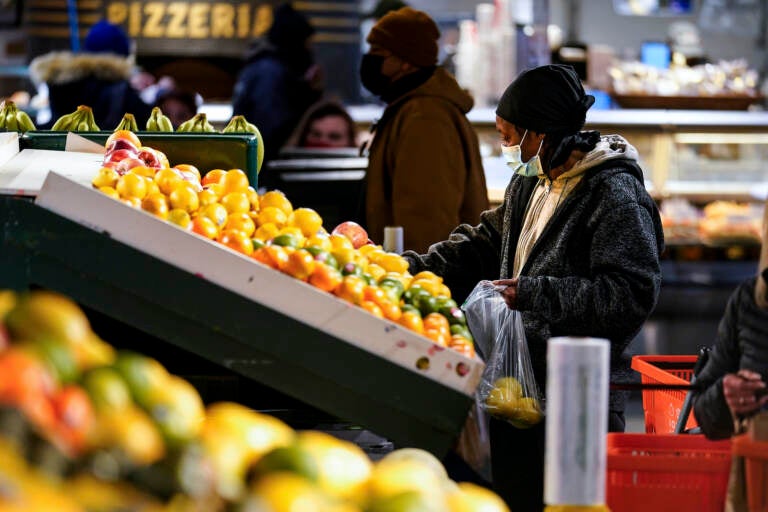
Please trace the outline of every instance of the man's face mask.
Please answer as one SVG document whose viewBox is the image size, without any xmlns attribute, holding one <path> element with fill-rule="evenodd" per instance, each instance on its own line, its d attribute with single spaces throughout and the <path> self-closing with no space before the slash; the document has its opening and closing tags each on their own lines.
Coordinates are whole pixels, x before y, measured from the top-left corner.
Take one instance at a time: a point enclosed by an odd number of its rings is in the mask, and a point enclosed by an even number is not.
<svg viewBox="0 0 768 512">
<path fill-rule="evenodd" d="M 370 54 L 364 54 L 362 58 L 360 72 L 361 84 L 373 94 L 379 96 L 385 92 L 390 82 L 390 78 L 382 73 L 382 64 L 386 58 L 385 56 Z"/>
<path fill-rule="evenodd" d="M 537 176 L 543 172 L 539 156 L 543 143 L 543 138 L 536 155 L 527 162 L 522 161 L 521 145 L 527 134 L 528 130 L 526 130 L 519 144 L 509 146 L 501 145 L 501 152 L 506 161 L 507 165 L 511 168 L 513 172 L 525 177 L 533 177 Z"/>
</svg>

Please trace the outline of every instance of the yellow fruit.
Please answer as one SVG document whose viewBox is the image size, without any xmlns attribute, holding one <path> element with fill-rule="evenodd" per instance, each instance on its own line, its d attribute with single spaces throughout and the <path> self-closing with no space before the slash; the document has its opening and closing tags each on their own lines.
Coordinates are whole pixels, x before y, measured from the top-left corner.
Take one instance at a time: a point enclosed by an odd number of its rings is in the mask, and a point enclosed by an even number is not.
<svg viewBox="0 0 768 512">
<path fill-rule="evenodd" d="M 314 457 L 319 469 L 319 487 L 331 496 L 361 504 L 365 501 L 367 483 L 372 471 L 372 465 L 370 460 L 363 450 L 353 443 L 341 440 L 323 432 L 315 431 L 304 431 L 297 434 L 297 444 Z"/>
<path fill-rule="evenodd" d="M 120 199 L 123 203 L 133 208 L 140 209 L 141 209 L 141 199 L 137 197 L 129 197 L 127 198 Z"/>
<path fill-rule="evenodd" d="M 430 503 L 424 496 L 417 492 L 413 491 L 407 491 L 385 497 L 373 499 L 366 509 L 366 512 L 445 512 L 442 508 L 436 504 Z"/>
<path fill-rule="evenodd" d="M 413 276 L 414 281 L 421 279 L 432 280 L 442 283 L 443 278 L 437 275 L 431 271 L 422 271 Z"/>
<path fill-rule="evenodd" d="M 355 249 L 351 247 L 339 247 L 337 248 L 332 248 L 330 252 L 336 259 L 339 265 L 343 266 L 351 262 L 355 262 L 357 254 Z"/>
<path fill-rule="evenodd" d="M 537 424 L 543 420 L 543 414 L 538 400 L 532 397 L 525 397 L 518 399 L 517 406 L 514 410 L 510 419 L 513 424 L 519 428 L 527 428 Z"/>
<path fill-rule="evenodd" d="M 373 263 L 369 263 L 366 268 L 365 271 L 373 277 L 377 282 L 386 275 L 387 271 L 379 265 Z"/>
<path fill-rule="evenodd" d="M 166 195 L 170 195 L 175 188 L 185 183 L 182 177 L 175 171 L 171 169 L 161 169 L 155 173 L 154 180 L 161 192 Z"/>
<path fill-rule="evenodd" d="M 225 175 L 221 179 L 219 183 L 223 188 L 224 193 L 226 194 L 234 192 L 246 192 L 249 185 L 248 177 L 245 172 L 239 169 L 232 169 L 227 171 Z"/>
<path fill-rule="evenodd" d="M 393 253 L 385 253 L 375 262 L 382 267 L 388 272 L 394 272 L 401 273 L 407 271 L 409 267 L 409 263 L 400 255 Z"/>
<path fill-rule="evenodd" d="M 315 235 L 322 226 L 322 218 L 315 210 L 308 208 L 299 208 L 293 211 L 291 224 L 299 228 L 305 237 L 309 237 Z"/>
<path fill-rule="evenodd" d="M 267 510 L 271 512 L 321 512 L 327 510 L 328 501 L 318 487 L 300 476 L 287 472 L 280 472 L 269 474 L 258 480 L 249 493 L 245 501 L 244 510 Z"/>
<path fill-rule="evenodd" d="M 191 213 L 195 212 L 199 207 L 199 201 L 197 191 L 190 185 L 185 184 L 177 187 L 170 193 L 169 198 L 170 205 L 172 209 L 181 209 Z"/>
<path fill-rule="evenodd" d="M 222 196 L 220 203 L 226 208 L 228 213 L 246 213 L 250 211 L 250 201 L 249 201 L 246 193 L 240 192 L 232 192 Z"/>
<path fill-rule="evenodd" d="M 230 213 L 224 229 L 240 231 L 244 233 L 249 237 L 252 236 L 256 229 L 254 221 L 250 217 L 247 212 L 241 212 L 237 213 Z"/>
<path fill-rule="evenodd" d="M 136 198 L 140 200 L 144 198 L 147 192 L 147 184 L 145 179 L 141 176 L 137 174 L 127 173 L 119 178 L 116 185 L 116 189 L 121 198 Z"/>
<path fill-rule="evenodd" d="M 320 233 L 314 235 L 307 238 L 305 242 L 305 247 L 317 247 L 327 252 L 328 252 L 332 249 L 332 245 L 330 241 L 330 237 L 326 234 L 318 234 Z"/>
<path fill-rule="evenodd" d="M 218 203 L 219 197 L 214 191 L 209 188 L 207 188 L 199 192 L 198 192 L 198 197 L 199 203 L 201 207 L 206 206 L 209 204 Z"/>
<path fill-rule="evenodd" d="M 259 197 L 257 192 L 252 186 L 248 186 L 245 192 L 249 200 L 252 211 L 258 211 L 260 206 Z"/>
<path fill-rule="evenodd" d="M 177 225 L 182 228 L 186 230 L 191 229 L 192 225 L 192 220 L 190 214 L 186 210 L 180 209 L 173 209 L 169 211 L 167 220 L 172 223 Z"/>
<path fill-rule="evenodd" d="M 492 491 L 486 488 L 467 482 L 462 482 L 457 484 L 456 489 L 448 495 L 449 512 L 511 512 L 502 499 Z"/>
<path fill-rule="evenodd" d="M 293 210 L 293 206 L 283 193 L 277 190 L 273 190 L 265 193 L 259 199 L 260 208 L 263 208 L 272 206 L 282 210 L 288 216 Z"/>
<path fill-rule="evenodd" d="M 279 234 L 280 230 L 274 223 L 269 222 L 259 226 L 254 233 L 254 238 L 264 241 L 270 240 Z"/>
<path fill-rule="evenodd" d="M 149 196 L 155 194 L 162 194 L 162 191 L 160 191 L 159 187 L 155 181 L 149 178 L 145 178 L 147 179 L 147 196 Z"/>
<path fill-rule="evenodd" d="M 370 261 L 375 261 L 375 258 L 370 258 L 370 253 L 376 251 L 384 252 L 381 245 L 366 244 L 362 246 L 357 250 L 363 255 L 369 257 Z"/>
<path fill-rule="evenodd" d="M 332 248 L 333 249 L 338 249 L 342 248 L 347 249 L 354 249 L 352 242 L 346 236 L 336 234 L 332 234 L 329 236 Z"/>
<path fill-rule="evenodd" d="M 104 429 L 103 434 L 113 444 L 120 448 L 128 457 L 131 461 L 139 465 L 149 465 L 161 459 L 165 453 L 165 446 L 160 432 L 158 428 L 144 411 L 134 406 L 130 406 L 120 411 L 120 414 L 100 414 L 98 418 L 99 428 Z"/>
<path fill-rule="evenodd" d="M 522 388 L 518 380 L 512 377 L 504 377 L 496 380 L 493 388 L 487 396 L 485 401 L 489 411 L 491 413 L 504 418 L 511 418 L 518 406 L 518 402 L 522 395 Z"/>
<path fill-rule="evenodd" d="M 203 403 L 196 389 L 187 381 L 177 376 L 169 375 L 164 386 L 150 390 L 147 400 L 146 409 L 159 428 L 169 446 L 176 447 L 196 437 L 202 427 L 205 415 Z"/>
<path fill-rule="evenodd" d="M 222 185 L 218 183 L 212 183 L 204 186 L 204 190 L 208 190 L 212 193 L 218 198 L 222 198 L 225 193 Z"/>
<path fill-rule="evenodd" d="M 158 193 L 149 195 L 143 199 L 141 205 L 142 209 L 154 215 L 163 219 L 167 219 L 169 212 L 168 202 L 165 195 Z"/>
<path fill-rule="evenodd" d="M 101 189 L 103 187 L 115 187 L 120 176 L 117 171 L 111 168 L 107 167 L 102 167 L 92 181 L 92 185 L 97 188 Z"/>
<path fill-rule="evenodd" d="M 225 225 L 228 217 L 228 213 L 225 207 L 219 203 L 214 203 L 206 206 L 200 213 L 204 217 L 210 219 L 217 227 L 221 227 Z"/>
<path fill-rule="evenodd" d="M 442 283 L 435 280 L 430 280 L 422 278 L 418 279 L 414 278 L 411 282 L 410 286 L 418 285 L 424 289 L 428 292 L 434 297 L 440 296 L 440 294 Z"/>
<path fill-rule="evenodd" d="M 257 216 L 256 223 L 260 226 L 264 224 L 270 223 L 274 224 L 278 227 L 283 227 L 286 223 L 288 218 L 286 213 L 282 210 L 276 207 L 270 206 L 263 206 L 263 204 Z"/>
<path fill-rule="evenodd" d="M 110 186 L 106 186 L 102 187 L 99 187 L 99 191 L 115 199 L 120 199 L 120 196 L 116 189 Z"/>
<path fill-rule="evenodd" d="M 394 461 L 399 460 L 416 461 L 429 467 L 438 478 L 442 480 L 448 480 L 448 475 L 441 461 L 431 453 L 425 450 L 416 448 L 401 448 L 391 452 L 381 459 L 383 461 Z"/>
<path fill-rule="evenodd" d="M 151 398 L 155 393 L 159 393 L 169 382 L 170 376 L 165 368 L 155 359 L 133 352 L 123 351 L 118 354 L 114 367 L 127 384 L 133 398 L 141 406 L 147 406 Z"/>
<path fill-rule="evenodd" d="M 435 471 L 431 465 L 416 459 L 394 459 L 388 461 L 382 460 L 377 463 L 370 477 L 369 486 L 370 497 L 374 500 L 380 500 L 410 491 L 418 493 L 425 498 L 428 503 L 436 505 L 438 510 L 445 510 L 445 506 L 440 506 L 446 503 L 443 479 L 436 475 Z"/>
</svg>

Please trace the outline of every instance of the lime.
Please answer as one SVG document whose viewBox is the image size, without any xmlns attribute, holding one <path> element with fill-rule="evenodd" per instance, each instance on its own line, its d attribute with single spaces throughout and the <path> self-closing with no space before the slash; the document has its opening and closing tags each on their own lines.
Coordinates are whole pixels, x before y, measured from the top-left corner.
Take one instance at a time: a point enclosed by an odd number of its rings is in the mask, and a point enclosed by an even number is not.
<svg viewBox="0 0 768 512">
<path fill-rule="evenodd" d="M 72 350 L 67 344 L 52 338 L 42 338 L 34 342 L 30 342 L 28 346 L 34 353 L 38 354 L 41 358 L 53 371 L 58 382 L 62 384 L 70 383 L 78 378 L 79 374 L 79 370 L 75 356 Z"/>
<path fill-rule="evenodd" d="M 319 470 L 318 465 L 311 453 L 299 445 L 294 444 L 289 446 L 275 448 L 261 457 L 251 470 L 251 474 L 257 478 L 269 473 L 286 471 L 287 472 L 295 473 L 313 482 L 318 482 Z"/>
<path fill-rule="evenodd" d="M 127 384 L 120 374 L 115 369 L 108 367 L 100 367 L 91 370 L 84 375 L 82 381 L 82 386 L 88 393 L 94 405 L 97 410 L 113 412 L 121 411 L 133 403 L 131 397 Z"/>
<path fill-rule="evenodd" d="M 288 233 L 276 235 L 271 241 L 272 245 L 276 245 L 280 246 L 298 248 L 300 247 L 300 242 L 298 237 L 292 234 Z"/>
</svg>

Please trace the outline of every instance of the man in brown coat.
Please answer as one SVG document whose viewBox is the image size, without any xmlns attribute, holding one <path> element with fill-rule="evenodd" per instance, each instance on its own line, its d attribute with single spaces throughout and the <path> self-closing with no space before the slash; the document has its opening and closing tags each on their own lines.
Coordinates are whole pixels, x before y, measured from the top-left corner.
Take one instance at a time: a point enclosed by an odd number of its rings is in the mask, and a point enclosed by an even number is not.
<svg viewBox="0 0 768 512">
<path fill-rule="evenodd" d="M 405 7 L 382 16 L 367 37 L 371 49 L 363 56 L 361 68 L 362 85 L 387 103 L 382 118 L 376 123 L 374 137 L 370 148 L 366 190 L 366 224 L 371 239 L 381 243 L 385 226 L 403 226 L 404 248 L 423 253 L 433 243 L 446 239 L 452 230 L 461 223 L 478 224 L 481 211 L 488 210 L 487 192 L 477 136 L 465 115 L 473 105 L 473 100 L 447 71 L 437 65 L 439 31 L 433 20 L 424 12 Z"/>
</svg>

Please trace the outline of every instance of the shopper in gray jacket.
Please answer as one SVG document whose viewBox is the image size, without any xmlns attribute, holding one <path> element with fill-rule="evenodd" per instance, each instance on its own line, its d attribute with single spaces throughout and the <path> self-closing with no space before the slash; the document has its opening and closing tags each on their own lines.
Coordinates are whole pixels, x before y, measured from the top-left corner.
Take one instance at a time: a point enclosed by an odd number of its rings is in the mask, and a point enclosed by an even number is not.
<svg viewBox="0 0 768 512">
<path fill-rule="evenodd" d="M 448 240 L 431 246 L 426 254 L 404 253 L 412 273 L 429 269 L 442 277 L 461 302 L 480 280 L 491 279 L 507 288 L 502 292 L 509 307 L 521 311 L 536 381 L 542 390 L 546 386 L 546 346 L 548 338 L 561 335 L 603 337 L 611 341 L 611 378 L 624 381 L 629 373 L 629 360 L 622 354 L 656 305 L 661 279 L 659 256 L 663 249 L 663 234 L 657 207 L 646 191 L 636 149 L 619 135 L 601 137 L 596 131 L 582 131 L 587 111 L 595 99 L 585 94 L 577 75 L 570 66 L 549 65 L 523 72 L 506 90 L 495 113 L 503 153 L 514 173 L 506 190 L 502 206 L 484 213 L 478 226 L 462 225 L 455 229 Z M 542 510 L 543 496 L 544 423 L 527 430 L 518 430 L 503 422 L 491 420 L 492 469 L 494 488 L 515 511 Z M 625 398 L 622 393 L 610 393 L 610 430 L 623 431 Z"/>
</svg>

